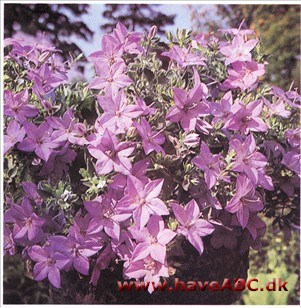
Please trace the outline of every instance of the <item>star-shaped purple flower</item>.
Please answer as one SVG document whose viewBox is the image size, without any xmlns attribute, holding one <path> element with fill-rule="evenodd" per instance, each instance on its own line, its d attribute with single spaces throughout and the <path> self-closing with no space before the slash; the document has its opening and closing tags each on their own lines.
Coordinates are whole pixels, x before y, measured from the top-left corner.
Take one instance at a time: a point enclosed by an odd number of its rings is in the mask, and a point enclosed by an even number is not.
<svg viewBox="0 0 301 308">
<path fill-rule="evenodd" d="M 160 277 L 169 277 L 168 270 L 167 266 L 155 260 L 149 256 L 145 258 L 146 259 L 135 261 L 136 262 L 131 262 L 129 266 L 124 272 L 125 275 L 130 278 L 139 279 L 143 278 L 144 280 L 145 286 L 149 288 L 148 289 L 149 293 L 152 293 L 154 289 L 154 285 L 157 285 L 160 280 Z"/>
<path fill-rule="evenodd" d="M 16 204 L 12 203 L 10 207 L 10 214 L 14 221 L 13 236 L 14 240 L 22 244 L 25 244 L 29 242 L 33 244 L 38 242 L 42 240 L 44 233 L 42 228 L 46 220 L 34 213 L 33 209 L 27 197 L 23 197 L 21 205 Z"/>
<path fill-rule="evenodd" d="M 141 120 L 141 124 L 135 123 L 134 122 L 134 126 L 137 130 L 139 134 L 142 139 L 142 144 L 144 151 L 146 155 L 154 151 L 157 153 L 161 152 L 161 153 L 165 154 L 165 152 L 161 146 L 160 145 L 164 143 L 165 139 L 165 137 L 163 133 L 157 131 L 153 131 L 151 128 L 150 124 L 143 118 Z"/>
<path fill-rule="evenodd" d="M 178 46 L 174 45 L 173 45 L 170 51 L 163 52 L 162 55 L 168 57 L 176 62 L 180 68 L 186 67 L 192 65 L 199 65 L 203 66 L 205 65 L 204 58 L 196 54 L 192 53 L 191 53 L 189 49 L 184 47 L 182 48 Z"/>
<path fill-rule="evenodd" d="M 140 230 L 146 225 L 149 220 L 151 215 L 168 215 L 169 212 L 166 206 L 162 200 L 158 198 L 163 186 L 163 179 L 158 179 L 150 182 L 146 184 L 146 185 L 135 177 L 130 175 L 127 181 L 127 193 L 119 202 L 117 206 L 120 212 L 129 212 L 133 213 L 133 218 L 136 225 Z"/>
<path fill-rule="evenodd" d="M 255 191 L 255 188 L 251 181 L 244 175 L 238 175 L 236 185 L 236 191 L 233 197 L 228 203 L 225 208 L 228 212 L 232 213 L 236 213 L 237 218 L 242 227 L 245 228 L 247 225 L 249 220 L 250 212 L 257 212 L 263 209 L 264 206 L 261 198 L 258 192 Z"/>
<path fill-rule="evenodd" d="M 261 117 L 262 107 L 262 100 L 256 100 L 246 105 L 241 102 L 237 102 L 236 104 L 232 106 L 231 111 L 232 115 L 223 127 L 229 130 L 234 130 L 239 131 L 244 134 L 248 134 L 250 131 L 255 132 L 266 132 L 268 129 L 268 127 Z"/>
<path fill-rule="evenodd" d="M 58 252 L 54 252 L 47 246 L 43 247 L 35 245 L 31 247 L 28 251 L 28 255 L 33 261 L 37 262 L 34 267 L 33 271 L 35 280 L 37 281 L 41 281 L 48 277 L 48 279 L 53 286 L 57 288 L 61 288 L 60 281 L 61 283 L 60 276 L 60 270 L 64 269 L 64 268 L 69 261 L 67 257 L 62 254 Z"/>
<path fill-rule="evenodd" d="M 27 122 L 27 118 L 31 118 L 36 116 L 38 114 L 38 110 L 37 108 L 33 106 L 28 104 L 29 100 L 29 95 L 28 90 L 25 90 L 19 93 L 15 94 L 8 90 L 4 90 L 4 110 L 3 108 L 4 115 L 15 118 L 16 119 L 21 123 Z"/>
<path fill-rule="evenodd" d="M 264 64 L 260 64 L 254 61 L 249 62 L 235 62 L 231 64 L 233 67 L 228 69 L 229 76 L 224 82 L 221 88 L 226 90 L 239 88 L 243 91 L 250 89 L 257 83 L 258 77 L 264 75 L 265 71 Z"/>
<path fill-rule="evenodd" d="M 195 130 L 197 122 L 197 118 L 200 116 L 205 116 L 209 114 L 209 108 L 206 102 L 202 100 L 206 97 L 208 91 L 207 87 L 203 84 L 199 83 L 200 84 L 195 84 L 195 87 L 191 89 L 188 93 L 184 90 L 179 88 L 173 88 L 175 106 L 171 108 L 166 117 L 166 120 L 170 120 L 172 122 L 180 122 L 183 129 L 187 132 Z"/>
<path fill-rule="evenodd" d="M 104 112 L 99 119 L 99 123 L 104 129 L 107 128 L 116 134 L 124 133 L 127 132 L 132 125 L 133 119 L 139 117 L 144 111 L 137 105 L 129 105 L 124 91 L 120 90 L 116 95 L 97 96 L 97 99 Z"/>
<path fill-rule="evenodd" d="M 115 94 L 119 91 L 118 90 L 126 87 L 132 84 L 132 80 L 124 73 L 126 69 L 126 64 L 122 61 L 114 63 L 111 67 L 108 63 L 99 62 L 101 63 L 96 63 L 95 67 L 97 75 L 89 84 L 89 88 L 93 89 L 97 89 L 99 90 L 104 89 L 108 92 Z"/>
<path fill-rule="evenodd" d="M 198 206 L 195 200 L 191 200 L 185 207 L 183 207 L 177 203 L 171 203 L 174 214 L 180 225 L 177 230 L 177 232 L 183 234 L 189 241 L 198 251 L 202 255 L 204 247 L 203 244 L 202 237 L 206 236 L 210 234 L 214 231 L 214 226 L 210 223 L 200 217 L 200 211 Z"/>
<path fill-rule="evenodd" d="M 205 181 L 209 189 L 210 189 L 215 185 L 217 181 L 220 176 L 220 169 L 222 156 L 219 154 L 212 154 L 209 148 L 205 142 L 201 143 L 200 153 L 199 155 L 192 159 L 192 164 L 193 163 L 200 169 L 204 172 Z"/>
<path fill-rule="evenodd" d="M 25 131 L 24 127 L 21 127 L 21 126 L 17 121 L 13 120 L 8 124 L 6 131 L 6 135 L 4 135 L 4 154 L 6 154 L 9 150 L 11 148 L 17 143 L 20 142 L 22 142 L 25 136 Z"/>
<path fill-rule="evenodd" d="M 98 62 L 102 62 L 109 63 L 110 66 L 116 62 L 123 61 L 122 57 L 123 53 L 123 49 L 122 48 L 121 49 L 119 44 L 116 44 L 116 40 L 110 35 L 104 35 L 101 42 L 101 50 L 93 53 L 88 57 L 95 63 Z"/>
<path fill-rule="evenodd" d="M 134 250 L 132 257 L 132 261 L 137 261 L 145 258 L 149 255 L 156 261 L 165 264 L 166 260 L 166 246 L 176 235 L 176 233 L 168 229 L 165 229 L 163 219 L 159 216 L 153 214 L 147 224 L 147 227 L 140 230 L 136 228 L 131 228 L 130 232 L 135 239 L 138 243 Z"/>
<path fill-rule="evenodd" d="M 54 130 L 52 134 L 52 139 L 56 142 L 61 142 L 68 141 L 73 144 L 84 145 L 86 142 L 84 136 L 86 132 L 86 126 L 82 123 L 76 123 L 76 121 L 71 108 L 68 108 L 67 110 L 61 118 L 53 116 L 46 119 L 48 123 Z"/>
<path fill-rule="evenodd" d="M 32 123 L 26 122 L 25 121 L 24 126 L 27 136 L 18 146 L 18 149 L 23 151 L 30 152 L 34 152 L 42 159 L 47 162 L 53 150 L 59 146 L 58 142 L 53 141 L 51 135 L 53 130 L 47 122 L 44 122 L 38 127 Z"/>
<path fill-rule="evenodd" d="M 220 48 L 220 52 L 224 55 L 226 56 L 225 64 L 228 65 L 234 62 L 239 61 L 251 61 L 252 57 L 250 52 L 256 45 L 258 41 L 256 39 L 252 39 L 247 41 L 245 41 L 243 36 L 239 34 L 237 34 L 233 39 L 233 41 L 229 44 Z"/>
<path fill-rule="evenodd" d="M 111 36 L 115 41 L 116 45 L 125 53 L 136 54 L 141 54 L 143 50 L 143 49 L 140 44 L 142 38 L 142 34 L 137 32 L 129 32 L 124 25 L 120 22 L 118 22 L 115 29 L 114 28 L 113 33 Z"/>
<path fill-rule="evenodd" d="M 255 186 L 258 182 L 259 177 L 259 173 L 267 164 L 267 159 L 264 155 L 257 151 L 256 142 L 253 135 L 249 135 L 243 143 L 237 139 L 235 139 L 230 141 L 230 150 L 235 150 L 235 160 L 232 169 L 234 171 L 245 173 Z"/>
<path fill-rule="evenodd" d="M 114 170 L 115 172 L 119 172 L 123 174 L 129 174 L 132 168 L 130 160 L 127 156 L 131 155 L 135 148 L 135 144 L 128 142 L 123 142 L 119 143 L 117 137 L 107 129 L 106 129 L 100 143 L 96 146 L 90 145 L 88 149 L 91 155 L 97 159 L 96 166 L 96 170 L 98 174 L 107 174 Z"/>
</svg>

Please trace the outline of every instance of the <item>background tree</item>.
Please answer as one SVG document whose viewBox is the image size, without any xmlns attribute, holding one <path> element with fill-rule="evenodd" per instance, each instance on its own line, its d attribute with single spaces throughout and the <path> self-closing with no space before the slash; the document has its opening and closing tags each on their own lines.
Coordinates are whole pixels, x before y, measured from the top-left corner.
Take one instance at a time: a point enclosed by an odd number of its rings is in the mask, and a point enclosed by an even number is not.
<svg viewBox="0 0 301 308">
<path fill-rule="evenodd" d="M 199 29 L 205 29 L 209 32 L 214 31 L 223 25 L 237 28 L 243 19 L 245 20 L 244 27 L 254 29 L 257 35 L 260 36 L 265 47 L 264 52 L 266 54 L 268 63 L 267 69 L 266 80 L 285 89 L 289 88 L 293 80 L 294 82 L 294 87 L 300 87 L 300 6 L 294 5 L 215 5 L 216 13 L 210 15 L 208 9 L 206 10 L 191 6 L 192 13 L 191 18 L 194 30 Z"/>
<path fill-rule="evenodd" d="M 93 33 L 86 24 L 79 19 L 83 14 L 87 14 L 88 12 L 89 5 L 85 4 L 28 4 L 6 3 L 4 6 L 4 33 L 5 37 L 12 37 L 12 35 L 20 31 L 33 36 L 39 31 L 46 33 L 48 37 L 55 47 L 63 51 L 62 55 L 66 60 L 70 51 L 76 55 L 80 54 L 82 51 L 77 44 L 70 40 L 70 37 L 74 35 L 80 38 L 88 41 L 92 37 Z"/>
<path fill-rule="evenodd" d="M 108 19 L 107 23 L 102 25 L 100 29 L 104 29 L 107 32 L 111 32 L 115 27 L 117 22 L 120 21 L 121 22 L 132 31 L 143 30 L 141 31 L 148 30 L 152 25 L 156 25 L 158 28 L 158 33 L 162 34 L 165 32 L 164 27 L 168 25 L 174 25 L 174 19 L 176 15 L 167 15 L 161 12 L 156 9 L 161 5 L 135 4 L 106 4 L 105 6 L 106 8 L 103 13 L 104 18 Z"/>
</svg>

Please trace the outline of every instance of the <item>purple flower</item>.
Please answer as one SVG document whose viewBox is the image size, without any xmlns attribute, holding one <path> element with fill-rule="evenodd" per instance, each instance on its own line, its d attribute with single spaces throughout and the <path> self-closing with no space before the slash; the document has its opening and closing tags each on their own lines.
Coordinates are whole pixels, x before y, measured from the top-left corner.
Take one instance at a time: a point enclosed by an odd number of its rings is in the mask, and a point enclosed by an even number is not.
<svg viewBox="0 0 301 308">
<path fill-rule="evenodd" d="M 170 51 L 164 52 L 161 55 L 166 56 L 173 60 L 177 63 L 180 68 L 186 67 L 192 65 L 200 65 L 204 66 L 205 65 L 204 58 L 198 55 L 191 53 L 189 49 L 184 47 L 180 48 L 179 46 L 173 45 Z"/>
<path fill-rule="evenodd" d="M 207 87 L 203 84 L 198 84 L 193 88 L 188 93 L 182 89 L 178 88 L 173 88 L 175 106 L 171 108 L 169 112 L 166 117 L 166 120 L 170 120 L 172 122 L 180 122 L 183 129 L 187 132 L 195 130 L 197 122 L 197 118 L 200 116 L 205 116 L 209 114 L 209 108 L 205 102 L 200 100 L 204 99 L 208 91 Z"/>
<path fill-rule="evenodd" d="M 112 177 L 112 182 L 113 183 L 109 184 L 109 189 L 116 191 L 117 197 L 118 195 L 118 200 L 122 198 L 124 196 L 124 192 L 126 188 L 127 184 L 127 176 L 119 173 Z M 133 165 L 132 169 L 131 174 L 137 178 L 145 185 L 147 184 L 149 180 L 147 176 L 145 175 L 147 171 L 147 169 L 150 163 L 148 160 L 140 160 L 142 161 L 138 161 Z"/>
<path fill-rule="evenodd" d="M 28 60 L 28 61 L 32 61 L 35 65 L 38 65 L 38 55 L 37 50 L 35 47 L 31 46 L 24 41 L 26 40 L 19 38 L 6 38 L 4 41 L 4 46 L 11 46 L 12 48 L 10 52 L 9 53 L 9 57 L 16 60 L 19 64 L 22 64 L 24 58 Z"/>
<path fill-rule="evenodd" d="M 160 145 L 164 143 L 165 139 L 165 138 L 164 134 L 157 131 L 153 131 L 152 132 L 151 127 L 147 121 L 143 118 L 141 120 L 141 124 L 135 123 L 134 122 L 134 126 L 137 130 L 139 134 L 142 139 L 142 144 L 144 151 L 146 155 L 154 151 L 158 153 L 161 152 L 164 154 L 166 153 Z"/>
<path fill-rule="evenodd" d="M 202 47 L 206 47 L 208 43 L 208 40 L 207 35 L 203 34 L 205 33 L 201 33 L 199 34 L 194 37 L 193 38 L 191 44 L 192 48 L 196 48 L 197 50 L 200 46 Z"/>
<path fill-rule="evenodd" d="M 211 237 L 210 242 L 211 246 L 216 249 L 218 249 L 222 247 L 224 247 L 228 249 L 235 249 L 237 246 L 237 235 L 234 231 L 222 226 L 217 226 L 214 232 Z"/>
<path fill-rule="evenodd" d="M 56 117 L 49 117 L 46 119 L 48 123 L 54 130 L 52 134 L 52 138 L 54 142 L 61 142 L 68 141 L 73 144 L 84 145 L 86 142 L 84 136 L 86 132 L 86 126 L 82 123 L 76 123 L 73 113 L 71 108 L 68 108 L 64 114 L 62 118 Z"/>
<path fill-rule="evenodd" d="M 63 174 L 68 172 L 68 164 L 69 164 L 74 161 L 77 155 L 75 151 L 69 148 L 69 143 L 66 143 L 63 148 L 57 151 L 55 150 L 52 151 L 47 162 L 45 163 L 44 164 L 39 174 L 39 175 L 44 176 L 49 176 L 53 179 L 58 179 L 62 178 Z"/>
<path fill-rule="evenodd" d="M 102 248 L 102 244 L 97 244 L 94 242 L 77 242 L 73 237 L 57 236 L 51 236 L 48 240 L 54 251 L 57 251 L 64 255 L 67 260 L 65 264 L 67 269 L 74 267 L 75 270 L 84 275 L 89 275 L 89 262 L 88 258 L 92 256 L 98 252 Z"/>
<path fill-rule="evenodd" d="M 152 40 L 154 38 L 158 31 L 158 27 L 155 25 L 153 25 L 150 29 L 148 33 L 147 39 L 148 38 L 150 40 Z"/>
<path fill-rule="evenodd" d="M 96 263 L 92 273 L 90 283 L 92 283 L 93 286 L 97 286 L 97 283 L 99 279 L 100 275 L 100 271 L 108 268 L 111 262 L 116 256 L 114 252 L 113 252 L 110 244 L 109 243 L 106 247 L 100 254 L 96 261 Z"/>
<path fill-rule="evenodd" d="M 267 157 L 269 161 L 273 161 L 277 164 L 278 164 L 280 155 L 282 155 L 282 157 L 285 153 L 285 151 L 283 147 L 277 142 L 273 140 L 265 140 L 261 146 L 264 150 L 265 154 Z"/>
<path fill-rule="evenodd" d="M 236 213 L 237 218 L 241 226 L 244 228 L 247 226 L 249 219 L 250 212 L 257 212 L 263 209 L 264 206 L 261 198 L 258 192 L 256 192 L 254 186 L 250 180 L 244 175 L 238 175 L 236 185 L 236 192 L 234 196 L 228 203 L 225 208 L 228 212 L 232 213 Z"/>
<path fill-rule="evenodd" d="M 200 152 L 199 156 L 197 156 L 192 159 L 192 163 L 193 163 L 200 169 L 204 172 L 205 181 L 209 189 L 210 189 L 215 185 L 217 181 L 220 176 L 220 168 L 222 156 L 219 154 L 215 154 L 213 155 L 210 151 L 209 147 L 207 146 L 205 142 L 202 142 L 201 145 Z"/>
<path fill-rule="evenodd" d="M 116 134 L 124 133 L 128 131 L 132 124 L 132 119 L 136 118 L 142 114 L 143 110 L 137 105 L 129 105 L 124 91 L 120 90 L 115 96 L 110 95 L 102 96 L 97 96 L 97 99 L 104 112 L 102 116 L 99 119 L 99 124 L 101 124 L 104 129 L 108 128 Z"/>
<path fill-rule="evenodd" d="M 300 180 L 298 176 L 296 175 L 293 176 L 288 178 L 282 178 L 280 181 L 279 185 L 280 189 L 286 193 L 289 197 L 293 195 L 297 187 L 298 191 L 300 190 Z"/>
<path fill-rule="evenodd" d="M 21 123 L 27 122 L 27 118 L 31 118 L 36 116 L 39 113 L 37 108 L 28 104 L 29 98 L 28 90 L 25 90 L 19 93 L 15 94 L 8 90 L 4 90 L 4 110 L 3 108 L 4 115 L 15 118 L 16 119 Z"/>
<path fill-rule="evenodd" d="M 119 214 L 115 212 L 114 206 L 111 201 L 111 198 L 108 194 L 108 198 L 104 198 L 103 200 L 96 199 L 92 201 L 85 201 L 84 205 L 89 214 L 92 219 L 87 230 L 90 234 L 97 233 L 100 231 L 104 230 L 107 235 L 114 239 L 119 240 L 120 234 L 120 222 L 127 220 L 132 215 L 128 213 Z"/>
<path fill-rule="evenodd" d="M 188 147 L 195 147 L 199 145 L 200 139 L 198 134 L 194 133 L 190 133 L 186 135 L 185 135 L 183 140 L 183 144 L 184 144 Z"/>
<path fill-rule="evenodd" d="M 158 179 L 150 182 L 146 184 L 146 185 L 139 180 L 135 177 L 130 175 L 127 181 L 127 193 L 119 202 L 117 206 L 120 212 L 128 212 L 133 213 L 133 218 L 136 225 L 140 230 L 146 225 L 149 220 L 151 215 L 168 215 L 169 212 L 166 206 L 162 200 L 158 198 L 163 186 L 163 179 Z"/>
<path fill-rule="evenodd" d="M 44 225 L 45 219 L 39 217 L 35 214 L 31 205 L 27 197 L 23 197 L 21 205 L 11 204 L 10 211 L 11 216 L 14 221 L 13 236 L 15 241 L 23 244 L 28 242 L 32 243 L 36 243 L 42 240 L 44 234 L 42 227 Z"/>
<path fill-rule="evenodd" d="M 9 150 L 11 148 L 17 143 L 23 141 L 25 135 L 25 131 L 24 127 L 21 127 L 19 123 L 17 121 L 13 120 L 8 124 L 6 131 L 6 133 L 8 134 L 4 135 L 4 154 L 6 154 Z"/>
<path fill-rule="evenodd" d="M 265 222 L 260 219 L 257 215 L 256 213 L 250 213 L 250 214 L 247 226 L 246 227 L 250 233 L 253 239 L 256 240 L 259 234 L 262 237 L 266 230 L 266 226 Z"/>
<path fill-rule="evenodd" d="M 232 114 L 231 109 L 233 105 L 233 100 L 231 91 L 228 91 L 223 97 L 220 102 L 220 103 L 213 102 L 210 104 L 211 112 L 211 113 L 214 117 L 212 121 L 212 124 L 216 125 L 220 123 L 224 123 L 231 118 Z"/>
<path fill-rule="evenodd" d="M 271 116 L 276 115 L 284 118 L 288 118 L 290 116 L 291 112 L 287 110 L 286 109 L 286 108 L 288 104 L 284 101 L 282 99 L 278 99 L 277 102 L 273 103 L 272 103 L 265 98 L 264 97 L 262 98 L 267 108 L 267 112 L 268 116 Z"/>
<path fill-rule="evenodd" d="M 54 141 L 53 141 L 51 137 L 52 129 L 47 122 L 44 122 L 38 127 L 33 124 L 28 122 L 29 123 L 24 123 L 25 130 L 28 136 L 18 145 L 18 149 L 23 151 L 30 152 L 34 151 L 40 158 L 47 162 L 54 148 L 57 148 L 60 144 Z"/>
<path fill-rule="evenodd" d="M 301 128 L 299 127 L 295 129 L 287 129 L 285 132 L 285 137 L 288 143 L 289 144 L 294 148 L 298 148 L 300 146 L 301 132 Z"/>
<path fill-rule="evenodd" d="M 288 152 L 284 155 L 282 160 L 281 163 L 291 170 L 295 172 L 296 174 L 300 176 L 300 162 L 301 156 L 300 152 L 296 150 L 293 150 Z"/>
<path fill-rule="evenodd" d="M 243 91 L 249 89 L 257 83 L 258 77 L 264 75 L 265 71 L 264 64 L 259 64 L 254 61 L 249 62 L 236 62 L 232 63 L 232 69 L 228 69 L 229 76 L 224 82 L 222 86 L 223 89 L 234 89 L 239 88 Z"/>
<path fill-rule="evenodd" d="M 264 168 L 267 164 L 267 159 L 264 155 L 257 151 L 256 142 L 253 135 L 249 135 L 243 143 L 236 139 L 230 141 L 230 149 L 233 149 L 235 152 L 235 160 L 234 164 L 232 168 L 233 171 L 241 172 L 245 173 L 255 186 L 258 182 L 259 174 L 258 176 L 259 169 Z"/>
<path fill-rule="evenodd" d="M 88 135 L 86 139 L 87 139 L 89 145 L 97 146 L 101 141 L 102 138 L 104 134 L 105 129 L 104 129 L 102 124 L 99 122 L 100 118 L 99 116 L 95 121 L 94 126 L 94 133 Z"/>
<path fill-rule="evenodd" d="M 40 68 L 35 70 L 31 70 L 28 72 L 27 77 L 34 82 L 34 84 L 32 88 L 35 94 L 36 93 L 40 99 L 45 99 L 49 98 L 49 95 L 54 95 L 53 90 L 60 85 L 66 80 L 69 79 L 65 76 L 67 75 L 60 74 L 55 71 L 51 71 L 49 63 L 44 63 Z"/>
<path fill-rule="evenodd" d="M 116 26 L 116 29 L 113 30 L 113 34 L 111 36 L 115 41 L 116 45 L 125 53 L 136 54 L 140 54 L 143 50 L 140 44 L 142 36 L 142 34 L 137 32 L 128 32 L 128 31 L 124 25 L 120 22 L 118 22 Z"/>
<path fill-rule="evenodd" d="M 123 142 L 119 143 L 117 137 L 111 133 L 108 129 L 106 129 L 100 143 L 96 146 L 90 145 L 88 149 L 91 155 L 97 159 L 96 166 L 96 170 L 98 174 L 107 174 L 114 170 L 123 174 L 129 174 L 132 166 L 128 156 L 131 155 L 135 148 L 134 144 L 129 142 Z"/>
<path fill-rule="evenodd" d="M 196 123 L 196 130 L 205 135 L 209 135 L 211 130 L 214 128 L 206 121 L 200 118 L 197 118 Z"/>
<path fill-rule="evenodd" d="M 53 286 L 60 289 L 60 271 L 65 267 L 69 260 L 65 256 L 58 252 L 54 252 L 46 246 L 47 247 L 42 247 L 35 245 L 28 250 L 28 254 L 31 259 L 36 262 L 33 270 L 35 279 L 37 281 L 41 281 L 48 277 L 48 279 Z"/>
<path fill-rule="evenodd" d="M 138 243 L 134 250 L 132 257 L 132 261 L 137 261 L 145 258 L 150 255 L 154 260 L 159 262 L 165 265 L 166 251 L 166 246 L 176 235 L 176 233 L 168 229 L 164 229 L 164 221 L 160 216 L 154 215 L 148 220 L 147 227 L 140 230 L 136 228 L 131 228 L 130 232 L 135 239 Z"/>
<path fill-rule="evenodd" d="M 265 132 L 268 130 L 268 126 L 265 123 L 260 117 L 262 110 L 262 101 L 258 100 L 252 102 L 245 106 L 241 101 L 232 106 L 231 110 L 232 114 L 231 118 L 225 123 L 224 128 L 227 128 L 229 130 L 236 130 L 242 132 L 243 134 L 247 134 L 251 131 L 256 132 Z"/>
<path fill-rule="evenodd" d="M 200 218 L 200 211 L 198 206 L 195 200 L 191 200 L 184 208 L 177 203 L 173 203 L 171 204 L 174 214 L 180 225 L 177 230 L 177 232 L 183 234 L 189 241 L 198 251 L 202 255 L 204 247 L 201 237 L 211 234 L 214 230 L 214 226 L 205 220 Z"/>
<path fill-rule="evenodd" d="M 242 35 L 238 34 L 237 34 L 233 39 L 232 43 L 220 48 L 220 52 L 224 55 L 226 56 L 225 64 L 228 65 L 234 62 L 239 61 L 243 62 L 244 61 L 251 61 L 252 57 L 250 52 L 256 45 L 258 41 L 256 39 L 252 39 L 245 42 L 245 41 Z"/>
<path fill-rule="evenodd" d="M 29 199 L 34 201 L 35 202 L 37 206 L 41 207 L 43 201 L 42 197 L 38 194 L 37 189 L 38 189 L 37 185 L 31 182 L 22 182 L 22 187 L 24 191 Z"/>
<path fill-rule="evenodd" d="M 155 260 L 149 256 L 145 258 L 146 259 L 135 261 L 130 263 L 129 267 L 124 271 L 124 275 L 128 276 L 126 277 L 137 279 L 144 278 L 145 287 L 146 286 L 148 286 L 148 290 L 151 294 L 152 293 L 154 289 L 154 285 L 157 285 L 160 280 L 160 277 L 169 277 L 168 270 L 167 266 Z"/>
<path fill-rule="evenodd" d="M 16 244 L 13 238 L 13 235 L 11 229 L 6 225 L 4 225 L 3 242 L 3 249 L 4 257 L 8 252 L 10 255 L 14 255 L 16 252 Z"/>
<path fill-rule="evenodd" d="M 102 231 L 101 232 L 99 227 L 99 230 L 94 230 L 95 224 L 91 224 L 92 220 L 92 218 L 90 214 L 88 214 L 84 216 L 81 215 L 81 211 L 79 211 L 76 215 L 73 222 L 72 227 L 71 225 L 69 229 L 69 233 L 68 237 L 74 239 L 76 242 L 81 243 L 90 243 L 96 246 L 97 249 L 101 249 L 108 241 L 109 239 L 107 235 Z M 97 198 L 101 201 L 101 197 Z"/>
<path fill-rule="evenodd" d="M 121 49 L 119 44 L 116 44 L 116 40 L 110 35 L 104 35 L 101 42 L 102 47 L 101 50 L 93 53 L 88 57 L 95 63 L 100 62 L 104 62 L 109 64 L 110 66 L 116 62 L 123 61 L 122 57 L 123 53 L 123 49 L 122 48 Z"/>
<path fill-rule="evenodd" d="M 150 107 L 155 103 L 150 104 L 150 106 L 147 105 L 144 100 L 138 97 L 138 98 L 135 96 L 133 96 L 133 101 L 134 99 L 135 104 L 139 106 L 143 112 L 142 114 L 143 116 L 152 115 L 156 113 L 156 108 Z"/>
<path fill-rule="evenodd" d="M 101 62 L 99 63 L 97 62 L 95 66 L 96 72 L 98 76 L 93 79 L 89 84 L 89 88 L 94 89 L 105 89 L 105 91 L 113 94 L 113 95 L 117 93 L 119 89 L 124 88 L 132 84 L 132 80 L 123 72 L 126 70 L 126 66 L 123 61 L 119 61 L 110 66 L 106 63 Z"/>
<path fill-rule="evenodd" d="M 286 92 L 279 88 L 274 86 L 272 86 L 269 94 L 270 94 L 278 98 L 278 100 L 285 102 L 288 105 L 293 108 L 298 108 L 300 109 L 301 96 L 300 95 L 297 91 L 288 91 Z"/>
</svg>

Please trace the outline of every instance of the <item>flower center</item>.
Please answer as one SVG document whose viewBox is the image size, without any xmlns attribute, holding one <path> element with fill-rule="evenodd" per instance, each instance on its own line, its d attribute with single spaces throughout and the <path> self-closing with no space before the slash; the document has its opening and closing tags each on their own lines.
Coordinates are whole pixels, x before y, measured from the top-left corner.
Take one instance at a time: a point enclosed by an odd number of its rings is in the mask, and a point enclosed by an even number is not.
<svg viewBox="0 0 301 308">
<path fill-rule="evenodd" d="M 50 258 L 49 257 L 46 261 L 46 265 L 49 266 L 51 266 L 55 264 L 56 262 L 56 261 Z"/>
<path fill-rule="evenodd" d="M 152 260 L 153 261 L 151 261 L 144 263 L 144 267 L 145 269 L 150 271 L 155 269 L 156 265 L 156 262 Z"/>
<path fill-rule="evenodd" d="M 30 227 L 32 223 L 32 218 L 30 217 L 26 219 L 25 222 L 27 227 Z"/>
<path fill-rule="evenodd" d="M 141 199 L 139 203 L 140 206 L 142 206 L 146 204 L 147 203 L 145 199 Z"/>
<path fill-rule="evenodd" d="M 79 252 L 78 248 L 74 247 L 76 248 L 73 248 L 73 255 L 75 256 L 79 256 Z"/>
<path fill-rule="evenodd" d="M 113 158 L 115 157 L 115 152 L 110 150 L 106 150 L 108 151 L 105 151 L 105 153 L 108 157 L 112 159 Z"/>
<path fill-rule="evenodd" d="M 154 237 L 151 237 L 151 244 L 154 245 L 152 244 L 157 244 L 158 243 L 158 239 Z"/>
<path fill-rule="evenodd" d="M 244 123 L 246 123 L 250 121 L 251 117 L 249 116 L 245 116 L 247 117 L 244 117 L 240 120 Z"/>
</svg>

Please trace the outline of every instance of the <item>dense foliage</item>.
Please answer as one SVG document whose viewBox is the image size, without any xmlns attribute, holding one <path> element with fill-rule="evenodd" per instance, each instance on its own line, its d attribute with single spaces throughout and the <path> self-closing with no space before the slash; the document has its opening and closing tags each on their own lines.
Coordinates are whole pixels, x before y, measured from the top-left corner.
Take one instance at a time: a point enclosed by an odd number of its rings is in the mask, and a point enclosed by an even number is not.
<svg viewBox="0 0 301 308">
<path fill-rule="evenodd" d="M 60 272 L 75 270 L 81 275 L 91 275 L 90 283 L 96 286 L 103 270 L 122 261 L 124 278 L 142 280 L 149 283 L 149 292 L 153 290 L 153 283 L 170 275 L 167 258 L 170 248 L 185 238 L 201 255 L 204 249 L 202 237 L 209 237 L 213 248 L 224 247 L 244 252 L 250 248 L 260 249 L 266 226 L 256 213 L 261 211 L 289 236 L 290 230 L 298 224 L 299 213 L 298 190 L 300 170 L 300 129 L 298 125 L 300 97 L 296 91 L 286 91 L 260 82 L 266 68 L 258 41 L 251 30 L 231 29 L 223 30 L 224 39 L 220 40 L 215 37 L 192 36 L 185 30 L 178 30 L 175 38 L 168 33 L 168 49 L 156 38 L 156 25 L 146 34 L 130 32 L 119 22 L 113 33 L 103 36 L 101 49 L 89 57 L 94 64 L 96 75 L 88 84 L 67 82 L 68 63 L 62 64 L 56 60 L 57 49 L 38 44 L 32 46 L 23 41 L 7 39 L 4 67 L 5 177 L 4 251 L 8 254 L 22 253 L 25 264 L 35 264 L 30 270 L 37 281 L 48 279 L 53 286 L 61 288 Z"/>
</svg>

